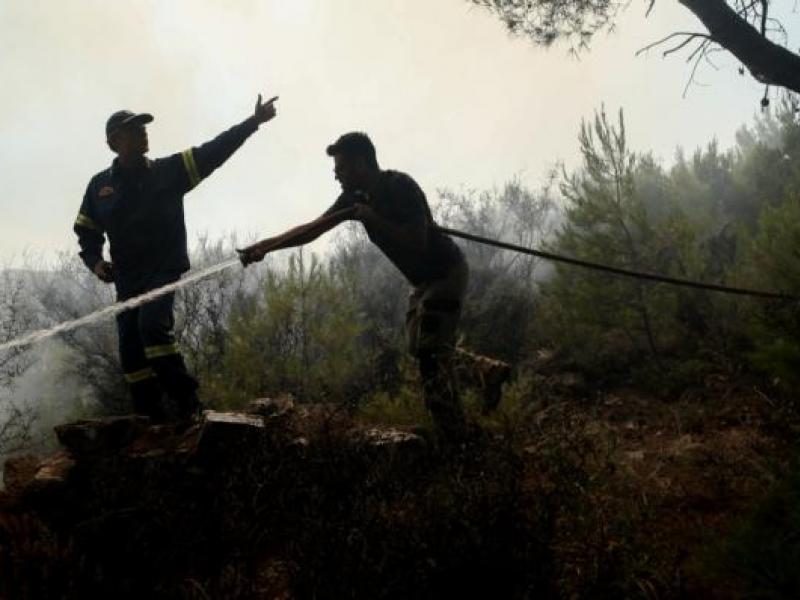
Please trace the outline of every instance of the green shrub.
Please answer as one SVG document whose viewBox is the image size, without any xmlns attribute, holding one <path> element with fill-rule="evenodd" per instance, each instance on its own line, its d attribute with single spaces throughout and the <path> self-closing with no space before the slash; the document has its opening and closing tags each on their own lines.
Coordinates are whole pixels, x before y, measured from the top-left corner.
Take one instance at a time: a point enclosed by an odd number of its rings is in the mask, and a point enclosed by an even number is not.
<svg viewBox="0 0 800 600">
<path fill-rule="evenodd" d="M 250 399 L 290 392 L 301 400 L 352 402 L 360 389 L 359 383 L 367 378 L 371 357 L 359 344 L 359 337 L 368 325 L 358 311 L 351 292 L 352 286 L 347 273 L 322 265 L 313 255 L 310 261 L 299 252 L 291 257 L 286 272 L 268 271 L 252 302 L 243 304 L 231 313 L 229 324 L 229 339 L 226 352 L 217 371 L 205 383 L 209 394 L 218 405 L 231 407 L 240 406 Z"/>
<path fill-rule="evenodd" d="M 758 231 L 751 241 L 743 269 L 744 275 L 753 287 L 792 294 L 800 295 L 800 200 L 794 195 L 786 198 L 782 204 L 764 210 L 759 223 Z M 797 367 L 800 362 L 800 303 L 793 301 L 777 301 L 753 300 L 750 304 L 748 323 L 753 346 L 750 356 L 755 366 L 767 374 L 782 380 L 792 389 L 800 383 L 800 372 Z"/>
</svg>

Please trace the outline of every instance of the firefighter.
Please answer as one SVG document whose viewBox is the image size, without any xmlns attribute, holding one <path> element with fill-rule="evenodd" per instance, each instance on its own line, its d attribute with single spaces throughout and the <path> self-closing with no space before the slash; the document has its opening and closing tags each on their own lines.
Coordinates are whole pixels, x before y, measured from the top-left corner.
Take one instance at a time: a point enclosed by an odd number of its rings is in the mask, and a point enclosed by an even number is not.
<svg viewBox="0 0 800 600">
<path fill-rule="evenodd" d="M 463 438 L 466 425 L 455 378 L 453 359 L 455 351 L 456 330 L 468 281 L 468 268 L 464 255 L 455 243 L 436 228 L 425 194 L 411 176 L 404 173 L 379 167 L 374 146 L 366 133 L 353 132 L 342 135 L 334 144 L 327 147 L 327 154 L 334 159 L 334 173 L 343 191 L 333 205 L 319 218 L 276 237 L 266 239 L 238 252 L 244 265 L 262 260 L 267 252 L 308 243 L 345 220 L 356 220 L 362 223 L 370 239 L 402 273 L 412 286 L 406 320 L 408 350 L 416 359 L 421 377 L 426 405 L 433 419 L 437 432 L 444 441 L 456 441 Z"/>
<path fill-rule="evenodd" d="M 107 145 L 116 155 L 110 167 L 96 174 L 89 182 L 74 227 L 81 249 L 79 255 L 87 267 L 102 281 L 114 284 L 120 302 L 178 280 L 189 268 L 183 197 L 229 158 L 259 126 L 276 116 L 275 97 L 264 103 L 259 94 L 253 115 L 204 144 L 157 160 L 148 159 L 148 136 L 145 126 L 154 120 L 151 114 L 121 110 L 109 116 L 105 128 Z M 174 337 L 174 294 L 167 294 L 141 306 L 119 314 L 117 320 L 121 368 L 131 393 L 135 413 L 147 416 L 156 421 L 164 421 L 170 413 L 183 422 L 198 415 L 202 407 L 197 395 L 198 383 L 188 372 Z M 174 401 L 175 411 L 165 410 L 162 391 Z M 109 243 L 110 261 L 103 259 L 103 248 L 106 237 Z"/>
</svg>

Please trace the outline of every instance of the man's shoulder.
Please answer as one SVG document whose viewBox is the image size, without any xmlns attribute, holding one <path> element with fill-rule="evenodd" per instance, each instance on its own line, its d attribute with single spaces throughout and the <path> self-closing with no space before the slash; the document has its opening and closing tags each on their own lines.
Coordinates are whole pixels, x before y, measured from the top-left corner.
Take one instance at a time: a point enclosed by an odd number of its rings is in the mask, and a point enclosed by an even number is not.
<svg viewBox="0 0 800 600">
<path fill-rule="evenodd" d="M 89 185 L 94 186 L 99 184 L 103 184 L 107 182 L 112 178 L 113 172 L 113 167 L 109 166 L 93 175 L 90 180 Z"/>
<path fill-rule="evenodd" d="M 389 182 L 396 183 L 403 183 L 412 182 L 416 184 L 415 180 L 407 173 L 405 172 L 393 169 L 386 169 L 381 172 L 384 179 Z"/>
<path fill-rule="evenodd" d="M 163 167 L 171 164 L 181 159 L 182 152 L 176 152 L 171 154 L 153 159 L 149 159 L 149 164 L 151 168 Z"/>
<path fill-rule="evenodd" d="M 423 193 L 418 183 L 408 174 L 402 171 L 394 170 L 383 170 L 382 176 L 386 185 L 393 191 L 406 194 L 413 193 Z"/>
<path fill-rule="evenodd" d="M 183 160 L 180 155 L 183 153 L 178 152 L 151 160 L 150 165 L 151 170 L 156 173 L 163 173 L 166 171 L 172 171 L 178 168 L 183 168 Z"/>
</svg>

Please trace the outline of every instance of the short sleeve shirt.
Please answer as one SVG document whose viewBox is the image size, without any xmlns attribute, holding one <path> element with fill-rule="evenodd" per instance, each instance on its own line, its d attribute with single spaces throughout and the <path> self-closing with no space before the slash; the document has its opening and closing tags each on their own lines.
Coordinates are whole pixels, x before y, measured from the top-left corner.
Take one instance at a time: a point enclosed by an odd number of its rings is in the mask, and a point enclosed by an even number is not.
<svg viewBox="0 0 800 600">
<path fill-rule="evenodd" d="M 368 195 L 362 192 L 344 192 L 325 214 L 330 214 L 349 207 L 356 203 L 368 204 L 383 218 L 397 225 L 427 227 L 428 238 L 425 253 L 409 253 L 406 248 L 395 244 L 392 240 L 382 236 L 379 231 L 364 225 L 368 236 L 414 286 L 444 277 L 453 267 L 464 261 L 464 257 L 456 244 L 447 236 L 437 230 L 425 195 L 417 183 L 408 175 L 399 171 L 383 170 L 374 191 Z"/>
</svg>

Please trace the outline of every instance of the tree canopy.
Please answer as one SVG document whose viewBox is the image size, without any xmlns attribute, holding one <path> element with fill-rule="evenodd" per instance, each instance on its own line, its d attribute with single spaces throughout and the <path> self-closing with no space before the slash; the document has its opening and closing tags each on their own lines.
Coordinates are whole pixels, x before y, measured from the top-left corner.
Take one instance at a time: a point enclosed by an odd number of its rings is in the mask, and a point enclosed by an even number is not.
<svg viewBox="0 0 800 600">
<path fill-rule="evenodd" d="M 698 18 L 700 28 L 694 32 L 677 31 L 650 46 L 663 45 L 665 55 L 680 51 L 688 52 L 694 68 L 711 53 L 722 50 L 730 53 L 760 82 L 800 93 L 800 55 L 788 49 L 788 35 L 780 19 L 774 16 L 777 3 L 773 0 L 676 0 Z M 512 33 L 528 37 L 536 44 L 548 46 L 558 40 L 567 41 L 575 51 L 586 47 L 598 31 L 612 29 L 618 16 L 631 3 L 608 0 L 469 0 L 495 14 Z M 653 9 L 657 0 L 644 0 L 647 4 L 647 15 Z"/>
</svg>

